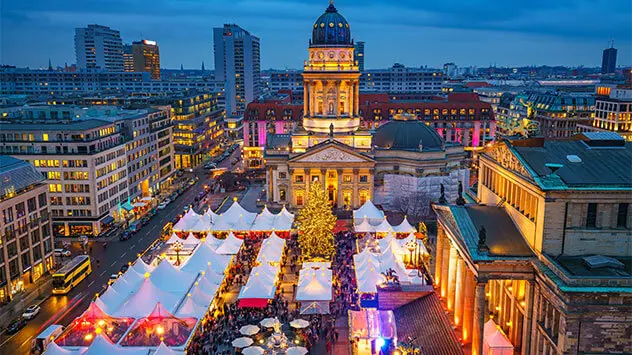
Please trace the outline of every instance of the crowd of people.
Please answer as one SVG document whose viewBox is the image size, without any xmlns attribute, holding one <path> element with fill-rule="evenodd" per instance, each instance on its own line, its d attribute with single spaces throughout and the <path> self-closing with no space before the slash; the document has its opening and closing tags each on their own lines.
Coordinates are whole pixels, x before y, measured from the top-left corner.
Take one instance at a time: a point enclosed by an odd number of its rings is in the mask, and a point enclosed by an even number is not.
<svg viewBox="0 0 632 355">
<path fill-rule="evenodd" d="M 283 325 L 283 330 L 292 346 L 297 343 L 311 351 L 316 348 L 318 353 L 333 354 L 333 345 L 338 339 L 339 335 L 335 327 L 336 318 L 342 315 L 350 308 L 355 308 L 357 301 L 355 294 L 355 275 L 353 271 L 354 235 L 348 232 L 341 232 L 336 235 L 336 252 L 332 262 L 334 302 L 331 302 L 331 314 L 300 315 L 300 302 L 294 302 L 299 273 L 302 263 L 302 259 L 296 236 L 288 239 L 286 245 L 286 252 L 281 263 L 282 272 L 280 280 L 292 285 L 291 289 L 278 287 L 275 296 L 265 308 L 240 308 L 237 303 L 219 304 L 214 312 L 207 314 L 188 348 L 188 353 L 221 355 L 228 354 L 240 354 L 240 349 L 233 347 L 231 341 L 242 336 L 239 332 L 240 327 L 251 324 L 257 325 L 265 318 L 276 317 Z M 245 284 L 255 262 L 255 258 L 261 245 L 261 238 L 247 239 L 235 259 L 220 290 L 220 295 L 230 290 L 237 292 Z M 293 329 L 288 326 L 291 321 L 300 318 L 309 321 L 309 325 L 303 329 Z M 252 338 L 257 343 L 271 334 L 271 329 L 264 328 Z"/>
</svg>

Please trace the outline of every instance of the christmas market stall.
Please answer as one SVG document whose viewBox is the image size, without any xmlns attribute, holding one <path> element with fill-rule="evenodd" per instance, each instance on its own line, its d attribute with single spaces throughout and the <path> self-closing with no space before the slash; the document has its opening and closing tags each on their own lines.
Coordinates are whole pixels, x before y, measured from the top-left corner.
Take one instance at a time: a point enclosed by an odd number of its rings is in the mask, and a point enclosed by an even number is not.
<svg viewBox="0 0 632 355">
<path fill-rule="evenodd" d="M 83 347 L 90 346 L 97 335 L 102 334 L 106 336 L 109 340 L 115 343 L 120 340 L 131 325 L 134 319 L 125 317 L 113 317 L 105 312 L 93 301 L 84 313 L 79 317 L 72 321 L 64 331 L 55 341 L 58 345 L 65 346 L 78 346 Z"/>
<path fill-rule="evenodd" d="M 197 319 L 192 317 L 184 318 L 177 317 L 170 313 L 161 303 L 157 303 L 149 315 L 135 322 L 132 328 L 125 336 L 121 342 L 122 346 L 140 347 L 155 346 L 159 346 L 161 342 L 170 347 L 179 347 L 185 345 L 195 326 Z"/>
<path fill-rule="evenodd" d="M 301 302 L 301 314 L 329 314 L 329 303 L 332 299 L 332 271 L 327 267 L 326 263 L 310 262 L 304 264 L 299 273 L 299 278 L 296 296 L 296 300 Z"/>
<path fill-rule="evenodd" d="M 381 223 L 385 216 L 383 211 L 379 210 L 372 202 L 371 200 L 367 200 L 359 209 L 353 211 L 354 225 L 360 224 L 365 217 L 371 225 L 377 225 Z"/>
<path fill-rule="evenodd" d="M 390 345 L 397 346 L 396 325 L 394 315 L 392 311 L 384 311 L 372 309 L 363 309 L 358 311 L 349 310 L 349 335 L 352 346 L 352 350 L 353 354 L 364 355 L 369 355 L 379 353 L 388 349 Z"/>
</svg>

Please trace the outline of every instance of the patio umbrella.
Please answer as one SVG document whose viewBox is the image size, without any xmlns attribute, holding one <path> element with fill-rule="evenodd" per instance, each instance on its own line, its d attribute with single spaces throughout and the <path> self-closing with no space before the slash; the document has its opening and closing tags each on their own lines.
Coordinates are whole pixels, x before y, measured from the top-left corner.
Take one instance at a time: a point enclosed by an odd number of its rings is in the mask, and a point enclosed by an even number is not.
<svg viewBox="0 0 632 355">
<path fill-rule="evenodd" d="M 253 342 L 254 341 L 250 338 L 246 337 L 241 337 L 232 341 L 232 343 L 233 347 L 240 348 L 244 348 L 250 346 Z"/>
<path fill-rule="evenodd" d="M 309 324 L 309 322 L 305 320 L 301 319 L 296 319 L 291 322 L 290 321 L 290 326 L 294 328 L 306 328 Z"/>
<path fill-rule="evenodd" d="M 245 355 L 262 355 L 264 352 L 263 348 L 262 348 L 258 346 L 252 346 L 245 348 L 242 350 L 242 354 Z"/>
<path fill-rule="evenodd" d="M 304 347 L 289 347 L 286 352 L 286 355 L 304 355 L 308 353 L 308 350 Z"/>
<path fill-rule="evenodd" d="M 260 323 L 260 325 L 266 328 L 270 328 L 274 326 L 278 320 L 275 318 L 264 318 Z"/>
<path fill-rule="evenodd" d="M 253 335 L 259 332 L 260 328 L 258 326 L 254 325 L 248 325 L 241 327 L 240 330 L 239 330 L 241 334 L 251 336 L 249 335 Z"/>
</svg>

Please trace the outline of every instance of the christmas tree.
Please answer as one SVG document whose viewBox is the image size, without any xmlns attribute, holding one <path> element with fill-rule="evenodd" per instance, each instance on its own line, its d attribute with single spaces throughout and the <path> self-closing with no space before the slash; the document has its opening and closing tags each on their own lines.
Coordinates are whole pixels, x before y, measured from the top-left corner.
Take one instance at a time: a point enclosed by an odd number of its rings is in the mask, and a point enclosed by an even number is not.
<svg viewBox="0 0 632 355">
<path fill-rule="evenodd" d="M 311 184 L 309 194 L 305 206 L 300 210 L 296 219 L 299 233 L 298 240 L 303 256 L 306 260 L 320 258 L 330 260 L 334 252 L 334 242 L 333 229 L 337 220 L 331 210 L 329 201 L 320 182 Z"/>
</svg>

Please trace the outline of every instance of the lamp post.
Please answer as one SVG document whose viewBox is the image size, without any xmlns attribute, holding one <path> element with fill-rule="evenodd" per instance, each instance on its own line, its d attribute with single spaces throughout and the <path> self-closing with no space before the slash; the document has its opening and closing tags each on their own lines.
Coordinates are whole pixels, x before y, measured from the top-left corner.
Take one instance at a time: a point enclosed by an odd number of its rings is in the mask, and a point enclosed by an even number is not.
<svg viewBox="0 0 632 355">
<path fill-rule="evenodd" d="M 412 256 L 417 247 L 417 244 L 415 240 L 411 240 L 404 245 L 407 250 L 409 250 L 410 253 L 409 264 L 414 267 L 413 258 Z"/>
<path fill-rule="evenodd" d="M 176 242 L 172 244 L 172 248 L 176 253 L 176 259 L 177 257 L 176 264 L 174 265 L 178 266 L 180 265 L 180 261 L 179 252 L 184 248 L 183 244 L 179 241 L 176 241 Z"/>
</svg>

